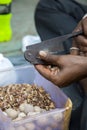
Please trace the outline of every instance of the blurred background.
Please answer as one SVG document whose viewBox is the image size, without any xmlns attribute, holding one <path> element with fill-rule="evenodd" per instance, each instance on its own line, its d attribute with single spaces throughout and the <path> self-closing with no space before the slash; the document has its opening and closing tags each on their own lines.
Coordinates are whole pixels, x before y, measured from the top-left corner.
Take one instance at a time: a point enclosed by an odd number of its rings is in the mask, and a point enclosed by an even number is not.
<svg viewBox="0 0 87 130">
<path fill-rule="evenodd" d="M 12 1 L 11 10 L 12 16 L 11 20 L 12 36 L 11 40 L 9 41 L 4 42 L 0 42 L 0 53 L 2 53 L 11 60 L 14 65 L 26 64 L 26 62 L 23 55 L 22 48 L 22 42 L 23 38 L 27 35 L 32 35 L 37 36 L 37 34 L 34 23 L 34 12 L 36 5 L 38 1 L 39 0 L 14 0 Z"/>
<path fill-rule="evenodd" d="M 28 62 L 26 61 L 25 61 L 22 49 L 22 42 L 24 37 L 28 35 L 38 36 L 36 35 L 38 35 L 35 28 L 34 21 L 34 13 L 36 5 L 38 1 L 39 0 L 13 0 L 12 3 L 11 10 L 12 16 L 11 20 L 12 36 L 11 40 L 6 42 L 0 42 L 0 53 L 1 53 L 5 54 L 3 55 L 9 58 L 13 64 L 14 65 L 26 64 Z M 82 3 L 87 3 L 87 0 L 77 0 L 80 1 Z"/>
</svg>

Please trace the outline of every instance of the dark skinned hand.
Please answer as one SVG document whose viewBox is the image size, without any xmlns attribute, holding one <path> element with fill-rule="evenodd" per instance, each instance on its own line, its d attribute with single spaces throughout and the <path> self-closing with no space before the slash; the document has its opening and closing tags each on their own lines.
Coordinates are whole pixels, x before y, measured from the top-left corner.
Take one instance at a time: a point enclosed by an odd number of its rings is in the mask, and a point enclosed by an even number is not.
<svg viewBox="0 0 87 130">
<path fill-rule="evenodd" d="M 44 53 L 46 52 L 41 52 L 40 54 L 40 58 L 49 63 L 50 65 L 55 66 L 59 69 L 53 70 L 49 69 L 49 67 L 41 65 L 37 65 L 35 66 L 39 73 L 47 79 L 54 83 L 55 85 L 62 86 L 66 86 L 72 83 L 73 82 L 77 81 L 86 77 L 87 77 L 87 58 L 83 56 L 76 56 L 73 55 L 79 55 L 78 50 L 75 50 L 71 52 L 72 55 L 57 56 L 48 54 Z M 79 22 L 79 23 L 75 30 L 76 31 L 80 30 L 82 29 L 84 33 L 84 35 L 81 35 L 75 38 L 73 44 L 74 47 L 78 47 L 80 49 L 81 53 L 81 55 L 82 55 L 83 52 L 86 56 L 87 48 L 87 38 L 86 40 L 87 32 L 87 18 L 83 19 Z"/>
<path fill-rule="evenodd" d="M 83 35 L 81 35 L 77 37 L 75 37 L 73 41 L 73 45 L 71 46 L 75 47 L 78 47 L 79 49 L 79 53 L 78 50 L 72 50 L 71 53 L 73 55 L 77 55 L 78 54 L 82 56 L 83 59 L 83 55 L 85 57 L 87 57 L 87 15 L 86 13 L 86 17 L 85 17 L 81 20 L 77 26 L 74 31 L 82 30 L 83 31 Z M 79 82 L 84 92 L 84 94 L 87 94 L 87 78 L 84 79 L 80 81 Z"/>
<path fill-rule="evenodd" d="M 73 43 L 73 45 L 71 46 L 77 47 L 81 50 L 79 51 L 82 52 L 87 56 L 87 17 L 86 17 L 82 19 L 78 24 L 74 31 L 77 31 L 82 30 L 83 31 L 83 35 L 80 35 L 74 38 Z"/>
<path fill-rule="evenodd" d="M 54 83 L 56 85 L 60 87 L 69 85 L 70 84 L 73 82 L 77 81 L 87 76 L 87 58 L 85 57 L 82 58 L 81 56 L 67 55 L 60 56 L 54 55 L 52 55 L 48 53 L 41 51 L 40 54 L 40 58 L 49 63 L 50 65 L 55 66 L 59 69 L 57 69 L 52 71 L 53 70 L 49 69 L 49 67 L 42 65 L 35 65 L 35 67 L 39 73 L 47 79 Z"/>
<path fill-rule="evenodd" d="M 78 50 L 74 50 L 70 53 L 73 54 L 75 54 L 73 55 L 80 53 L 78 54 L 82 56 L 82 58 L 85 57 L 87 58 L 87 14 L 86 17 L 82 19 L 75 30 L 75 31 L 79 30 L 83 30 L 83 35 L 79 36 L 74 39 L 73 45 L 74 47 L 78 47 L 79 49 L 79 53 Z M 87 111 L 86 113 L 87 109 L 87 78 L 84 79 L 79 81 L 80 84 L 82 89 L 83 89 L 84 94 L 84 98 L 82 107 L 81 120 L 80 126 L 80 130 L 84 129 L 85 130 L 87 129 L 87 124 L 86 126 L 87 122 L 87 113 L 86 115 Z"/>
</svg>

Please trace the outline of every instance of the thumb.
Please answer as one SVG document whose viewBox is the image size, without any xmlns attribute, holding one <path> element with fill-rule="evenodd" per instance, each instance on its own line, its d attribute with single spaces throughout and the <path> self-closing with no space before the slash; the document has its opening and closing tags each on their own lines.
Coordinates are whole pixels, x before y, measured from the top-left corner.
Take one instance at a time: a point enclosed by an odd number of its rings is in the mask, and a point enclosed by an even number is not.
<svg viewBox="0 0 87 130">
<path fill-rule="evenodd" d="M 44 51 L 40 51 L 39 54 L 40 58 L 45 61 L 51 64 L 52 65 L 58 65 L 60 57 L 61 56 L 55 55 L 53 55 L 49 53 Z"/>
</svg>

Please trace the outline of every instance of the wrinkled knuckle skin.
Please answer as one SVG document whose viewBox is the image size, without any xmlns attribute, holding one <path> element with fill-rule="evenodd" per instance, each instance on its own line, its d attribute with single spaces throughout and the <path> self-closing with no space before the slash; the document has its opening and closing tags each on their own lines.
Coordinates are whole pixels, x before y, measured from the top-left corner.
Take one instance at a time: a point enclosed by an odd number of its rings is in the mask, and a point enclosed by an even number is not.
<svg viewBox="0 0 87 130">
<path fill-rule="evenodd" d="M 87 52 L 87 47 L 85 48 L 84 46 L 84 52 Z"/>
<path fill-rule="evenodd" d="M 84 47 L 82 46 L 80 46 L 80 52 L 84 52 Z"/>
<path fill-rule="evenodd" d="M 85 52 L 87 52 L 87 47 L 80 47 L 80 51 Z"/>
<path fill-rule="evenodd" d="M 50 57 L 49 54 L 47 54 L 45 58 L 47 61 Z"/>
<path fill-rule="evenodd" d="M 85 39 L 83 39 L 82 45 L 83 45 L 87 46 L 87 40 Z"/>
</svg>

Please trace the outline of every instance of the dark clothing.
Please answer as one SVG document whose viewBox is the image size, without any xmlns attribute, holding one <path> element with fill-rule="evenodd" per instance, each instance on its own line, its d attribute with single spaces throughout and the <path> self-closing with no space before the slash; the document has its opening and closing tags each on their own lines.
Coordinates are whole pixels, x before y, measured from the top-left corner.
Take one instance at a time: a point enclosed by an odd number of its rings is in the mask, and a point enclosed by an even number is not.
<svg viewBox="0 0 87 130">
<path fill-rule="evenodd" d="M 81 121 L 80 125 L 81 123 L 80 128 L 80 130 L 87 130 L 87 95 L 85 95 L 83 102 L 83 103 L 82 107 L 83 105 L 82 110 Z"/>
<path fill-rule="evenodd" d="M 40 2 L 38 4 L 36 8 L 35 15 L 35 23 L 37 31 L 41 38 L 41 40 L 45 40 L 58 36 L 72 32 L 74 28 L 75 28 L 77 24 L 81 19 L 87 11 L 87 6 L 80 4 L 77 2 L 73 0 L 40 0 Z M 70 41 L 65 42 L 69 44 L 66 44 L 66 49 L 70 47 L 71 46 Z"/>
<path fill-rule="evenodd" d="M 74 0 L 40 0 L 38 4 L 37 5 L 35 12 L 35 22 L 36 28 L 38 33 L 41 38 L 42 41 L 45 40 L 62 35 L 72 32 L 77 25 L 78 22 L 80 21 L 87 11 L 87 6 L 83 5 L 79 3 Z M 70 126 L 70 130 L 80 130 L 80 116 L 82 109 L 82 105 L 83 97 L 80 92 L 78 88 L 78 84 L 74 83 L 76 84 L 72 84 L 63 89 L 63 90 L 71 99 L 73 103 L 73 109 L 72 113 Z M 71 40 L 66 40 L 68 41 L 64 42 L 65 50 L 70 48 L 72 43 Z"/>
</svg>

